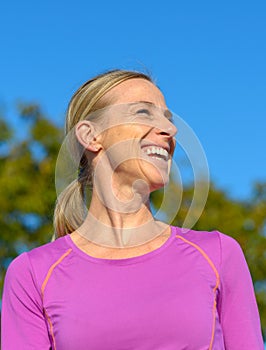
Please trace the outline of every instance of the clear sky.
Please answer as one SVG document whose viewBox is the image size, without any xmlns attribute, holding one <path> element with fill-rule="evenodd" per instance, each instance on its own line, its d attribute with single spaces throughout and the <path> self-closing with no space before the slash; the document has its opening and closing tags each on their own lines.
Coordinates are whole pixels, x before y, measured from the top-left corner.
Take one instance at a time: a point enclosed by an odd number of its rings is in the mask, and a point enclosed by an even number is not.
<svg viewBox="0 0 266 350">
<path fill-rule="evenodd" d="M 92 1 L 86 0 L 66 1 L 9 1 L 2 3 L 0 14 L 1 46 L 0 85 L 0 108 L 13 124 L 18 123 L 15 117 L 14 107 L 17 100 L 40 103 L 44 110 L 57 124 L 62 125 L 66 106 L 73 92 L 90 77 L 107 69 L 119 68 L 149 70 L 166 96 L 168 106 L 191 126 L 201 142 L 209 163 L 211 179 L 235 198 L 248 198 L 253 182 L 257 180 L 266 181 L 265 133 L 266 129 L 266 0 L 252 1 L 138 1 Z"/>
</svg>

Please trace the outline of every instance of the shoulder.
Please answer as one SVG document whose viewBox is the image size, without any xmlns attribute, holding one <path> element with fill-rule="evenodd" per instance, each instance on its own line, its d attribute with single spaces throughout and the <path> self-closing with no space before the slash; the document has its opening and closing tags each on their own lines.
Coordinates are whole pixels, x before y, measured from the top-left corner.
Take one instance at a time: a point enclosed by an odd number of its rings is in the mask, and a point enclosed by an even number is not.
<svg viewBox="0 0 266 350">
<path fill-rule="evenodd" d="M 182 238 L 186 240 L 202 246 L 202 248 L 212 248 L 216 247 L 217 249 L 222 250 L 233 251 L 241 249 L 240 245 L 236 239 L 229 235 L 221 232 L 217 230 L 209 231 L 202 231 L 183 228 L 176 227 L 176 233 L 177 237 Z"/>
<path fill-rule="evenodd" d="M 183 241 L 184 244 L 188 244 L 193 246 L 197 249 L 203 251 L 213 262 L 217 269 L 221 271 L 223 265 L 224 266 L 233 259 L 242 262 L 245 260 L 242 249 L 238 241 L 231 236 L 227 234 L 221 232 L 217 230 L 209 231 L 203 231 L 181 228 L 176 227 L 176 237 Z"/>
<path fill-rule="evenodd" d="M 51 242 L 49 242 L 41 246 L 35 248 L 27 252 L 27 254 L 31 263 L 41 265 L 48 265 L 52 263 L 62 256 L 64 254 L 71 248 L 68 244 L 65 236 L 63 236 Z"/>
<path fill-rule="evenodd" d="M 46 275 L 50 267 L 59 259 L 65 254 L 71 251 L 70 247 L 67 243 L 65 237 L 61 237 L 54 241 L 32 249 L 32 250 L 22 253 L 13 260 L 8 266 L 6 274 L 5 281 L 13 281 L 24 280 L 36 284 L 36 287 L 41 287 L 40 286 Z"/>
<path fill-rule="evenodd" d="M 185 228 L 176 227 L 176 231 L 177 235 L 181 238 L 182 237 L 187 240 L 189 240 L 195 243 L 202 243 L 202 244 L 216 241 L 220 232 L 216 230 L 212 231 L 204 231 L 196 230 Z"/>
</svg>

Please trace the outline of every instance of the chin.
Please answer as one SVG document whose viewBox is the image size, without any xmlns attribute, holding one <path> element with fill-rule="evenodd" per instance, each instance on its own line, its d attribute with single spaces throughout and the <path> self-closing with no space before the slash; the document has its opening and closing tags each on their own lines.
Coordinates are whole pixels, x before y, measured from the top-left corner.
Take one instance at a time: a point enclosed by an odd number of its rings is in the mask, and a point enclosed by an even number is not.
<svg viewBox="0 0 266 350">
<path fill-rule="evenodd" d="M 150 191 L 152 192 L 160 189 L 163 188 L 168 185 L 169 181 L 169 177 L 167 174 L 163 179 L 157 172 L 157 176 L 149 177 L 150 181 Z"/>
<path fill-rule="evenodd" d="M 145 170 L 145 173 L 147 177 L 153 185 L 160 188 L 165 186 L 168 184 L 169 180 L 169 163 L 168 166 L 158 167 L 157 165 L 156 167 L 152 165 L 147 166 Z"/>
</svg>

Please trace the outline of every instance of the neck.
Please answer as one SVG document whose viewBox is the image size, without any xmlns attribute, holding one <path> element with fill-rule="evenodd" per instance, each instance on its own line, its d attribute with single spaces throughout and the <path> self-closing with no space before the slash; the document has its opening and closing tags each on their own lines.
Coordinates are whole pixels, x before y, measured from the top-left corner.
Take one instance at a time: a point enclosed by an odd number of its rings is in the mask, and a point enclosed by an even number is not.
<svg viewBox="0 0 266 350">
<path fill-rule="evenodd" d="M 148 195 L 143 189 L 142 183 L 139 183 L 139 186 L 131 186 L 123 185 L 117 186 L 104 190 L 104 186 L 99 187 L 98 191 L 94 186 L 92 194 L 92 198 L 87 216 L 84 222 L 77 231 L 84 237 L 97 244 L 112 248 L 133 247 L 141 245 L 148 242 L 161 234 L 169 226 L 164 223 L 155 220 L 151 213 Z"/>
<path fill-rule="evenodd" d="M 152 215 L 150 210 L 149 197 L 149 192 L 145 183 L 139 180 L 132 184 L 123 184 L 118 182 L 110 184 L 109 188 L 105 188 L 105 186 L 95 186 L 92 193 L 92 198 L 90 206 L 90 213 L 102 222 L 113 227 L 120 228 L 134 227 L 142 224 L 151 219 Z"/>
</svg>

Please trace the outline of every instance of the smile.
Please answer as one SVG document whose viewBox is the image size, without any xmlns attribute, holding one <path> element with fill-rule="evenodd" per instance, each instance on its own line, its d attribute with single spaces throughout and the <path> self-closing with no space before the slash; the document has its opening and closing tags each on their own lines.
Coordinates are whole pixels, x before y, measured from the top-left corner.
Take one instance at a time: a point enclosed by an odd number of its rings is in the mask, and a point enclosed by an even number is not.
<svg viewBox="0 0 266 350">
<path fill-rule="evenodd" d="M 149 147 L 145 147 L 144 152 L 150 157 L 161 160 L 166 161 L 170 160 L 169 159 L 169 155 L 168 151 L 161 147 L 151 146 Z"/>
</svg>

